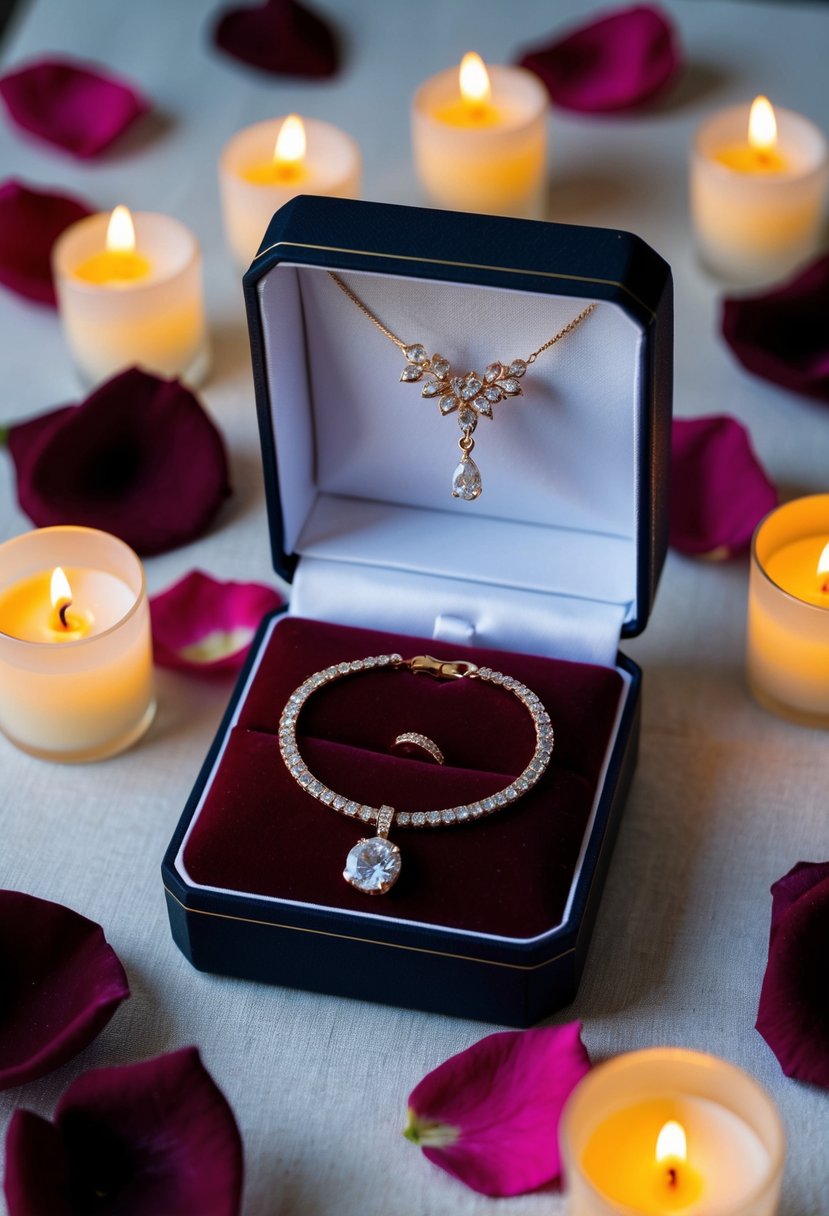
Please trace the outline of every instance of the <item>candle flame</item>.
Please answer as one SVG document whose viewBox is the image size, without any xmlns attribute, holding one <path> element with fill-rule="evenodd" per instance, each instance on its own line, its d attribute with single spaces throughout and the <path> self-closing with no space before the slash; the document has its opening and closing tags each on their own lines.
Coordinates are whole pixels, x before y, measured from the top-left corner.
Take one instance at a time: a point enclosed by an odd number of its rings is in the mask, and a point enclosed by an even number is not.
<svg viewBox="0 0 829 1216">
<path fill-rule="evenodd" d="M 822 584 L 822 590 L 829 592 L 829 543 L 827 543 L 823 549 L 819 558 L 817 566 L 817 576 Z"/>
<path fill-rule="evenodd" d="M 50 591 L 51 601 L 53 608 L 59 609 L 61 605 L 65 605 L 71 603 L 72 597 L 71 587 L 65 573 L 61 567 L 56 567 L 53 571 L 50 584 Z"/>
<path fill-rule="evenodd" d="M 749 144 L 755 151 L 768 152 L 775 148 L 777 141 L 777 123 L 773 107 L 766 96 L 759 95 L 754 100 L 751 106 L 749 118 L 748 133 Z"/>
<path fill-rule="evenodd" d="M 274 161 L 278 164 L 290 164 L 294 165 L 302 162 L 305 156 L 307 143 L 304 125 L 301 118 L 294 113 L 285 118 L 280 128 L 276 141 L 274 152 Z"/>
<path fill-rule="evenodd" d="M 109 221 L 106 237 L 106 251 L 124 253 L 134 251 L 136 242 L 134 225 L 129 209 L 123 205 L 119 205 L 114 208 Z"/>
<path fill-rule="evenodd" d="M 459 84 L 461 95 L 464 101 L 473 105 L 483 105 L 489 101 L 491 92 L 490 79 L 485 65 L 481 57 L 476 52 L 467 52 L 461 62 L 459 73 Z"/>
<path fill-rule="evenodd" d="M 687 1140 L 685 1131 L 681 1124 L 671 1119 L 662 1128 L 658 1136 L 656 1144 L 656 1160 L 660 1165 L 669 1161 L 678 1162 L 684 1162 L 687 1157 Z"/>
</svg>

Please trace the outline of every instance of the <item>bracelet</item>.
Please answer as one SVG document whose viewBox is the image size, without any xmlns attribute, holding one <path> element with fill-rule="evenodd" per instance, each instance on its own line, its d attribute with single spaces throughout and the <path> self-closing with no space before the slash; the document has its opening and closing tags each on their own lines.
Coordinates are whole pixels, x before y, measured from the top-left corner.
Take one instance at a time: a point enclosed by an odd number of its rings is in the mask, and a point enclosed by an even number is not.
<svg viewBox="0 0 829 1216">
<path fill-rule="evenodd" d="M 401 867 L 400 849 L 387 838 L 391 827 L 414 828 L 453 826 L 482 818 L 512 803 L 535 786 L 546 770 L 553 752 L 554 734 L 549 715 L 539 697 L 523 683 L 503 673 L 462 660 L 444 662 L 423 654 L 406 660 L 396 653 L 369 657 L 328 667 L 308 677 L 290 696 L 280 716 L 279 739 L 281 755 L 290 774 L 309 795 L 343 815 L 376 825 L 377 835 L 361 839 L 348 853 L 342 877 L 356 889 L 369 894 L 385 894 L 397 880 Z M 330 789 L 309 770 L 302 757 L 296 739 L 297 720 L 306 702 L 320 688 L 347 677 L 376 669 L 399 670 L 440 679 L 474 679 L 500 686 L 517 698 L 528 711 L 535 729 L 535 745 L 532 757 L 522 773 L 509 785 L 492 796 L 461 806 L 417 812 L 397 812 L 390 806 L 372 807 L 358 803 Z"/>
</svg>

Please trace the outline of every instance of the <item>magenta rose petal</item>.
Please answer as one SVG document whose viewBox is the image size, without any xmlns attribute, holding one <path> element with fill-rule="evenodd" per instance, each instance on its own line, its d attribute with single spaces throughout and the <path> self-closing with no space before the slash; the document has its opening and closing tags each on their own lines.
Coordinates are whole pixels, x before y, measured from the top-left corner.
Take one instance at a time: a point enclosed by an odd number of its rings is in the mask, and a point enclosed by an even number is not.
<svg viewBox="0 0 829 1216">
<path fill-rule="evenodd" d="M 23 130 L 79 158 L 86 159 L 95 157 L 113 143 L 131 123 L 151 108 L 131 85 L 96 67 L 67 58 L 54 58 L 36 61 L 0 77 L 0 94 L 13 121 Z"/>
<path fill-rule="evenodd" d="M 91 209 L 81 201 L 58 192 L 34 190 L 15 180 L 8 180 L 0 185 L 0 283 L 27 299 L 55 307 L 56 303 L 51 267 L 51 250 L 56 239 L 69 225 L 91 214 Z"/>
<path fill-rule="evenodd" d="M 339 70 L 339 50 L 335 34 L 326 22 L 295 0 L 266 0 L 257 6 L 228 9 L 221 15 L 214 31 L 214 41 L 219 48 L 240 61 L 268 73 L 310 77 L 331 77 Z"/>
<path fill-rule="evenodd" d="M 221 435 L 193 393 L 176 380 L 165 380 L 134 367 L 107 381 L 78 406 L 66 407 L 10 428 L 7 443 L 16 467 L 18 500 L 22 509 L 38 527 L 67 523 L 101 528 L 117 535 L 143 555 L 157 554 L 186 543 L 203 534 L 229 492 L 227 457 Z"/>
<path fill-rule="evenodd" d="M 188 1048 L 141 1063 L 87 1072 L 71 1085 L 58 1103 L 52 1123 L 22 1109 L 15 1112 L 7 1134 L 5 1188 L 9 1216 L 61 1216 L 65 1213 L 94 1212 L 99 1216 L 145 1216 L 171 1212 L 179 1216 L 236 1216 L 240 1207 L 243 1171 L 242 1144 L 232 1110 L 199 1058 L 196 1048 Z"/>
<path fill-rule="evenodd" d="M 201 675 L 213 675 L 238 672 L 243 664 L 255 633 L 264 616 L 282 605 L 283 599 L 275 589 L 262 584 L 219 581 L 200 571 L 193 571 L 164 592 L 151 598 L 150 605 L 155 662 L 160 666 Z"/>
<path fill-rule="evenodd" d="M 537 74 L 547 89 L 554 104 L 573 111 L 599 113 L 624 110 L 643 104 L 666 86 L 680 70 L 682 58 L 678 37 L 666 14 L 660 8 L 650 5 L 635 5 L 610 12 L 545 45 L 529 49 L 520 60 L 520 65 Z"/>
<path fill-rule="evenodd" d="M 738 421 L 726 416 L 709 416 L 693 419 L 674 419 L 672 434 L 672 492 L 670 518 L 670 543 L 677 550 L 687 555 L 725 557 L 739 553 L 749 545 L 756 525 L 777 503 L 777 492 L 755 455 L 748 432 Z"/>
<path fill-rule="evenodd" d="M 740 363 L 750 372 L 796 393 L 829 403 L 829 328 L 825 322 L 829 311 L 829 255 L 825 255 L 782 284 L 760 294 L 727 298 L 723 302 L 722 330 L 725 340 Z"/>
<path fill-rule="evenodd" d="M 825 959 L 829 953 L 829 862 L 817 863 L 800 862 L 772 886 L 772 913 L 768 960 L 761 991 L 756 1027 L 778 1059 L 786 1075 L 829 1089 L 829 1008 L 826 997 Z"/>
<path fill-rule="evenodd" d="M 556 1131 L 561 1111 L 570 1092 L 590 1068 L 589 1058 L 580 1037 L 581 1023 L 575 1022 L 562 1026 L 492 1034 L 444 1062 L 420 1082 L 409 1096 L 409 1119 L 404 1135 L 423 1149 L 425 1157 L 473 1189 L 491 1196 L 512 1196 L 532 1191 L 559 1178 L 561 1165 Z"/>
<path fill-rule="evenodd" d="M 118 957 L 106 941 L 101 926 L 70 909 L 25 893 L 0 890 L 0 947 L 3 969 L 3 1015 L 0 1021 L 0 1089 L 6 1089 L 37 1078 L 59 1067 L 88 1045 L 106 1025 L 121 1002 L 130 995 L 127 979 Z"/>
</svg>

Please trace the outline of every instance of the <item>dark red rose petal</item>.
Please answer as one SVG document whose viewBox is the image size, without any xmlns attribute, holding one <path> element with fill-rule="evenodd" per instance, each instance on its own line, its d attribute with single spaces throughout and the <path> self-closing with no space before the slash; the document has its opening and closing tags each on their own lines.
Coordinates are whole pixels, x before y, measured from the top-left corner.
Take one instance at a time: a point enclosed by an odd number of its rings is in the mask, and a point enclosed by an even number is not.
<svg viewBox="0 0 829 1216">
<path fill-rule="evenodd" d="M 228 9 L 221 15 L 214 32 L 214 41 L 219 48 L 235 58 L 268 73 L 312 77 L 331 77 L 339 70 L 339 49 L 334 32 L 323 20 L 295 0 L 266 0 L 259 6 Z"/>
<path fill-rule="evenodd" d="M 42 1076 L 71 1059 L 98 1035 L 130 991 L 124 970 L 98 924 L 61 905 L 20 892 L 0 891 L 0 960 L 2 1012 L 0 1019 L 0 1089 L 6 1089 Z"/>
<path fill-rule="evenodd" d="M 236 1216 L 240 1208 L 243 1170 L 242 1145 L 232 1109 L 202 1064 L 197 1049 L 189 1048 L 145 1062 L 87 1072 L 71 1085 L 60 1100 L 52 1124 L 29 1112 L 18 1110 L 12 1118 L 6 1142 L 5 1192 L 10 1216 L 56 1216 L 92 1212 L 99 1216 Z"/>
<path fill-rule="evenodd" d="M 274 588 L 255 583 L 221 582 L 200 571 L 193 571 L 164 592 L 150 599 L 154 658 L 157 665 L 200 675 L 214 675 L 238 672 L 244 663 L 253 637 L 263 617 L 283 604 L 282 598 Z"/>
<path fill-rule="evenodd" d="M 16 467 L 18 497 L 21 508 L 38 527 L 69 523 L 101 528 L 117 535 L 143 555 L 165 552 L 203 534 L 230 490 L 226 455 L 221 435 L 193 393 L 176 380 L 165 380 L 133 367 L 100 386 L 79 406 L 63 407 L 9 429 L 8 446 Z"/>
<path fill-rule="evenodd" d="M 670 525 L 670 544 L 679 551 L 688 555 L 727 557 L 740 552 L 749 545 L 756 525 L 777 503 L 777 492 L 754 454 L 747 430 L 733 418 L 721 415 L 692 419 L 674 419 L 672 434 L 672 483 Z"/>
<path fill-rule="evenodd" d="M 825 961 L 829 953 L 829 862 L 813 863 L 800 862 L 771 888 L 773 900 L 768 960 L 761 991 L 756 1027 L 778 1059 L 785 1074 L 829 1089 L 829 1013 Z"/>
<path fill-rule="evenodd" d="M 727 298 L 723 304 L 722 332 L 725 340 L 744 367 L 754 374 L 799 394 L 829 403 L 829 255 L 825 255 L 799 272 L 783 285 L 761 294 Z"/>
<path fill-rule="evenodd" d="M 92 66 L 67 58 L 43 59 L 12 71 L 0 78 L 0 94 L 14 122 L 22 129 L 80 158 L 91 158 L 103 151 L 137 118 L 149 110 L 150 106 L 137 91 L 125 82 Z"/>
<path fill-rule="evenodd" d="M 636 5 L 608 13 L 543 46 L 530 49 L 521 58 L 520 65 L 538 74 L 556 105 L 575 111 L 597 113 L 624 110 L 642 104 L 666 86 L 681 67 L 681 49 L 676 33 L 666 14 L 654 5 Z"/>
<path fill-rule="evenodd" d="M 51 271 L 51 250 L 56 239 L 68 226 L 92 213 L 86 204 L 70 196 L 55 192 L 34 190 L 15 180 L 8 180 L 0 185 L 0 283 L 30 300 L 55 306 L 56 300 Z"/>
</svg>

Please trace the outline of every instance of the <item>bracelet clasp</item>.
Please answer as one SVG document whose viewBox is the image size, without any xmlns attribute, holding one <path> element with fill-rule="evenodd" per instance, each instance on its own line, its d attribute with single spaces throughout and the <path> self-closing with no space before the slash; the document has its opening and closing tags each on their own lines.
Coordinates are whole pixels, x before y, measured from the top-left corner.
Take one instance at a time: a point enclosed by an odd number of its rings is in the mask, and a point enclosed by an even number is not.
<svg viewBox="0 0 829 1216">
<path fill-rule="evenodd" d="M 403 662 L 413 674 L 427 674 L 437 679 L 456 679 L 474 675 L 478 670 L 477 665 L 465 660 L 440 660 L 428 655 L 419 655 Z"/>
</svg>

